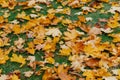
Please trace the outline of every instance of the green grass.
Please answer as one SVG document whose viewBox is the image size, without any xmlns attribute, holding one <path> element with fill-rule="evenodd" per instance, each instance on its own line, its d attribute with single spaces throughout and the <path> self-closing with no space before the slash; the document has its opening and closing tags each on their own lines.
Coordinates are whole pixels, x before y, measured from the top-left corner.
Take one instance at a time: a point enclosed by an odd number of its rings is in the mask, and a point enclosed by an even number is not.
<svg viewBox="0 0 120 80">
<path fill-rule="evenodd" d="M 23 72 L 25 71 L 32 70 L 31 68 L 26 65 L 20 68 L 19 66 L 21 65 L 18 63 L 16 63 L 8 61 L 7 62 L 6 64 L 0 65 L 0 69 L 1 68 L 3 72 L 1 73 L 6 74 L 7 74 L 15 70 L 18 70 L 18 68 L 21 72 L 21 80 L 42 80 L 42 75 L 43 73 L 39 76 L 32 75 L 30 78 L 27 78 L 23 76 Z M 107 19 L 111 17 L 113 15 L 109 13 L 110 14 L 103 14 L 99 13 L 99 9 L 98 11 L 93 13 L 89 13 L 89 14 L 84 16 L 88 17 L 92 17 L 93 19 L 93 21 L 86 23 L 89 24 L 93 24 L 91 25 L 95 26 L 93 25 L 97 23 L 99 18 L 105 18 Z M 22 10 L 22 7 L 20 6 L 16 6 L 14 10 L 10 11 L 10 16 L 8 18 L 9 22 L 15 20 L 16 18 L 16 16 L 19 12 L 24 11 L 27 13 L 25 14 L 29 14 L 33 12 L 31 11 L 35 9 L 32 9 Z M 73 21 L 78 19 L 77 17 L 79 16 L 73 14 L 82 10 L 80 9 L 71 9 L 71 12 L 72 10 L 70 17 L 69 15 L 57 14 L 55 15 L 58 16 L 66 16 L 64 17 L 72 20 L 73 20 Z M 68 57 L 64 57 L 57 55 L 57 52 L 53 53 L 55 54 L 55 58 L 56 62 L 61 63 L 59 64 L 66 63 L 69 65 L 71 63 L 68 61 Z M 21 34 L 17 36 L 12 34 L 12 33 L 7 36 L 11 39 L 11 40 L 10 44 L 13 45 L 14 45 L 14 41 L 18 39 L 18 36 L 25 39 L 26 37 L 26 35 L 25 34 Z M 113 39 L 106 34 L 101 34 L 103 35 L 100 35 L 102 39 L 102 42 L 110 41 L 111 42 L 112 40 Z M 44 52 L 40 51 L 36 51 L 35 56 L 37 61 L 38 60 L 42 60 L 41 56 L 45 55 L 44 54 Z M 45 15 L 47 14 L 47 10 L 50 8 L 48 8 L 44 5 L 39 5 L 42 6 L 44 9 L 39 12 L 41 14 Z M 61 31 L 62 32 L 66 31 L 67 27 L 62 25 L 63 24 L 60 24 L 58 25 Z M 55 2 L 53 2 L 52 5 L 53 8 L 56 8 L 62 4 L 58 4 Z M 110 7 L 110 5 L 105 3 L 104 6 L 104 8 L 102 9 L 108 10 Z M 120 32 L 120 28 L 115 28 L 113 32 L 115 33 L 119 33 Z M 17 53 L 23 55 L 25 57 L 27 57 L 28 53 L 26 52 L 22 53 Z M 5 8 L 0 8 L 0 11 L 3 11 L 8 10 L 6 8 L 4 9 Z M 32 39 L 27 39 L 27 42 L 34 40 Z M 0 16 L 4 14 L 3 12 L 0 12 Z M 16 0 L 19 1 L 27 1 L 25 0 Z M 48 65 L 46 66 L 54 66 L 52 65 L 46 64 Z M 17 9 L 20 9 L 20 11 L 17 11 Z M 37 67 L 37 69 L 40 69 L 40 67 Z M 59 48 L 59 46 L 56 47 Z M 11 55 L 12 54 L 8 55 L 11 56 Z M 36 13 L 38 13 L 37 11 Z M 55 25 L 54 27 L 56 27 Z M 80 29 L 79 31 L 81 31 Z M 26 45 L 25 43 L 24 45 Z"/>
</svg>

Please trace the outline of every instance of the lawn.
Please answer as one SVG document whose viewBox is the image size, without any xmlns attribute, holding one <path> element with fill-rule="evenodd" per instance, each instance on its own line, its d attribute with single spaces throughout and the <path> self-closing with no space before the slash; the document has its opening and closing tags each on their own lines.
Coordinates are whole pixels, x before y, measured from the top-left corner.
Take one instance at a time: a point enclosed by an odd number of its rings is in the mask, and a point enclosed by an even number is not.
<svg viewBox="0 0 120 80">
<path fill-rule="evenodd" d="M 120 0 L 0 0 L 0 80 L 119 80 L 120 78 Z"/>
</svg>

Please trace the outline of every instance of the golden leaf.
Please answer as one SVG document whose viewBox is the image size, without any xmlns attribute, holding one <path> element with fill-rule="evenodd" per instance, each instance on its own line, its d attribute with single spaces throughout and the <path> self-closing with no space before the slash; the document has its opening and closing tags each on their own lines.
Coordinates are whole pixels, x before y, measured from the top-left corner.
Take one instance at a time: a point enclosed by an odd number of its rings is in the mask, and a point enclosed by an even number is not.
<svg viewBox="0 0 120 80">
<path fill-rule="evenodd" d="M 83 16 L 78 16 L 80 22 L 81 22 L 85 23 L 86 22 L 86 18 Z"/>
<path fill-rule="evenodd" d="M 0 64 L 5 64 L 8 59 L 9 59 L 8 55 L 6 55 L 0 54 Z"/>
<path fill-rule="evenodd" d="M 117 34 L 109 34 L 109 36 L 113 37 L 113 42 L 120 42 L 120 34 L 119 33 Z"/>
<path fill-rule="evenodd" d="M 51 78 L 52 74 L 52 69 L 47 69 L 44 74 L 42 78 L 42 80 L 49 80 Z"/>
<path fill-rule="evenodd" d="M 95 80 L 95 73 L 93 71 L 89 70 L 85 71 L 83 74 L 83 76 L 86 76 L 86 80 Z"/>
<path fill-rule="evenodd" d="M 2 16 L 0 16 L 0 23 L 3 23 L 4 21 L 4 17 Z"/>
<path fill-rule="evenodd" d="M 28 53 L 33 54 L 35 53 L 35 48 L 33 47 L 35 47 L 33 42 L 29 42 L 28 45 L 28 47 L 24 49 L 28 51 Z"/>
<path fill-rule="evenodd" d="M 11 59 L 10 57 L 10 61 L 14 62 L 21 63 L 20 67 L 23 67 L 21 66 L 25 65 L 26 61 L 25 62 L 26 59 L 22 57 L 24 56 L 19 55 L 19 56 L 14 53 L 13 52 Z"/>
<path fill-rule="evenodd" d="M 48 63 L 53 64 L 55 63 L 55 60 L 51 57 L 49 57 L 45 59 Z"/>
<path fill-rule="evenodd" d="M 15 0 L 9 0 L 9 3 L 8 8 L 11 9 L 15 9 L 13 8 L 17 5 L 17 1 Z"/>
<path fill-rule="evenodd" d="M 24 49 L 28 51 L 28 53 L 33 54 L 35 53 L 35 49 L 33 48 L 26 48 Z"/>
<path fill-rule="evenodd" d="M 99 60 L 95 59 L 90 59 L 86 61 L 86 65 L 92 68 L 100 66 L 99 65 Z"/>
<path fill-rule="evenodd" d="M 20 80 L 18 76 L 14 74 L 13 76 L 12 74 L 11 80 Z"/>
<path fill-rule="evenodd" d="M 66 40 L 71 40 L 75 39 L 80 36 L 84 34 L 83 32 L 80 32 L 74 29 L 73 30 L 69 30 L 66 32 L 64 32 L 65 37 L 63 38 Z"/>
<path fill-rule="evenodd" d="M 109 0 L 101 0 L 99 1 L 105 2 L 109 2 Z"/>
<path fill-rule="evenodd" d="M 30 16 L 28 14 L 28 17 L 24 11 L 22 13 L 18 13 L 17 18 L 26 19 L 26 20 L 30 20 Z"/>
<path fill-rule="evenodd" d="M 63 80 L 77 80 L 66 72 L 68 72 L 68 68 L 64 68 L 64 65 L 59 65 L 57 69 L 57 73 L 60 79 Z"/>
<path fill-rule="evenodd" d="M 71 49 L 69 48 L 65 48 L 60 50 L 60 54 L 58 55 L 66 56 L 70 55 L 71 51 Z"/>
<path fill-rule="evenodd" d="M 52 47 L 51 43 L 47 43 L 43 48 L 43 50 L 48 50 L 52 48 Z"/>
<path fill-rule="evenodd" d="M 116 14 L 112 17 L 114 18 L 110 18 L 107 24 L 109 27 L 113 28 L 120 27 L 119 18 L 119 14 L 118 13 L 114 13 Z"/>
<path fill-rule="evenodd" d="M 0 50 L 0 64 L 5 64 L 8 59 L 9 59 L 8 55 L 10 51 L 11 50 L 3 51 L 1 48 Z"/>
<path fill-rule="evenodd" d="M 21 33 L 21 30 L 20 25 L 14 25 L 12 29 L 12 31 L 15 33 L 13 34 L 17 34 Z"/>
</svg>

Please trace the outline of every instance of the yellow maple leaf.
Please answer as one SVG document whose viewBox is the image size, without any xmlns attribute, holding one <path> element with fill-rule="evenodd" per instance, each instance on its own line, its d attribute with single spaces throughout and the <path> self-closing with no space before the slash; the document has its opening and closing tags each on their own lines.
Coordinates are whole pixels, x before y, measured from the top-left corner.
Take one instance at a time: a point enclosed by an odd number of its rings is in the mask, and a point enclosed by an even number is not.
<svg viewBox="0 0 120 80">
<path fill-rule="evenodd" d="M 101 0 L 99 1 L 105 2 L 109 2 L 109 0 Z"/>
<path fill-rule="evenodd" d="M 60 50 L 60 54 L 58 55 L 66 56 L 70 55 L 71 51 L 71 49 L 69 48 L 64 48 Z"/>
<path fill-rule="evenodd" d="M 17 5 L 17 1 L 15 0 L 10 0 L 9 3 L 8 8 L 12 10 L 13 9 L 15 9 L 13 8 Z"/>
<path fill-rule="evenodd" d="M 1 0 L 0 3 L 0 4 L 3 8 L 8 7 L 9 3 L 9 2 L 5 0 Z"/>
<path fill-rule="evenodd" d="M 17 54 L 13 53 L 11 59 L 10 57 L 10 61 L 14 62 L 21 63 L 20 67 L 21 67 L 27 62 L 25 60 L 27 59 L 23 58 L 24 57 L 20 55 L 18 56 Z"/>
<path fill-rule="evenodd" d="M 112 17 L 114 18 L 110 18 L 107 24 L 109 27 L 113 28 L 120 27 L 119 18 L 119 14 L 118 13 L 114 13 L 116 14 Z"/>
<path fill-rule="evenodd" d="M 33 40 L 34 44 L 40 44 L 44 42 L 43 39 L 35 39 Z"/>
<path fill-rule="evenodd" d="M 71 40 L 75 39 L 80 36 L 84 34 L 83 32 L 80 32 L 74 29 L 73 30 L 69 30 L 65 32 L 64 33 L 65 37 L 63 38 L 66 40 Z"/>
<path fill-rule="evenodd" d="M 55 62 L 54 58 L 50 57 L 49 57 L 45 59 L 48 63 L 52 64 L 56 63 Z"/>
<path fill-rule="evenodd" d="M 95 75 L 93 71 L 89 70 L 85 71 L 83 74 L 83 76 L 86 76 L 86 80 L 94 80 L 95 79 Z"/>
<path fill-rule="evenodd" d="M 9 58 L 7 54 L 6 55 L 2 49 L 0 49 L 0 64 L 5 64 L 6 62 Z"/>
<path fill-rule="evenodd" d="M 42 80 L 49 80 L 51 78 L 52 74 L 52 69 L 50 68 L 51 69 L 47 69 L 43 75 Z"/>
<path fill-rule="evenodd" d="M 113 75 L 104 68 L 100 68 L 102 69 L 98 69 L 96 74 L 95 75 L 100 77 L 103 76 L 109 76 Z"/>
<path fill-rule="evenodd" d="M 11 80 L 20 80 L 18 76 L 14 74 L 13 76 L 12 74 Z"/>
<path fill-rule="evenodd" d="M 0 75 L 2 73 L 2 69 L 0 69 Z"/>
<path fill-rule="evenodd" d="M 119 26 L 120 26 L 119 22 L 115 20 L 112 20 L 108 21 L 108 26 L 112 27 L 110 28 L 115 28 Z"/>
<path fill-rule="evenodd" d="M 0 16 L 0 23 L 3 23 L 4 21 L 4 17 L 2 16 Z"/>
<path fill-rule="evenodd" d="M 54 37 L 53 39 L 53 43 L 56 44 L 60 39 L 60 37 Z"/>
<path fill-rule="evenodd" d="M 33 48 L 26 48 L 24 49 L 28 51 L 28 53 L 33 54 L 35 53 L 35 49 Z"/>
<path fill-rule="evenodd" d="M 120 33 L 116 34 L 109 34 L 109 36 L 113 37 L 113 42 L 120 42 Z"/>
<path fill-rule="evenodd" d="M 43 50 L 48 50 L 52 48 L 52 47 L 51 43 L 47 43 L 43 48 Z"/>
<path fill-rule="evenodd" d="M 0 54 L 0 64 L 5 64 L 8 59 L 9 59 L 8 55 L 6 55 Z"/>
<path fill-rule="evenodd" d="M 14 33 L 15 34 L 19 34 L 21 31 L 20 25 L 14 25 L 12 29 L 12 30 Z"/>
<path fill-rule="evenodd" d="M 0 47 L 4 46 L 3 41 L 0 37 Z"/>
<path fill-rule="evenodd" d="M 28 14 L 28 17 L 24 11 L 22 13 L 18 13 L 17 18 L 26 19 L 26 20 L 30 20 L 30 16 Z"/>
<path fill-rule="evenodd" d="M 84 3 L 89 2 L 92 0 L 81 0 L 81 2 L 86 2 Z"/>
<path fill-rule="evenodd" d="M 74 77 L 68 74 L 68 68 L 66 67 L 65 69 L 64 65 L 59 65 L 57 69 L 56 70 L 57 73 L 59 78 L 61 79 L 59 80 L 76 80 Z"/>
<path fill-rule="evenodd" d="M 33 42 L 29 42 L 28 45 L 29 48 L 33 48 L 34 47 L 34 43 Z"/>
<path fill-rule="evenodd" d="M 35 53 L 34 43 L 33 42 L 29 42 L 28 45 L 28 47 L 24 49 L 28 51 L 28 53 L 33 54 Z"/>
</svg>

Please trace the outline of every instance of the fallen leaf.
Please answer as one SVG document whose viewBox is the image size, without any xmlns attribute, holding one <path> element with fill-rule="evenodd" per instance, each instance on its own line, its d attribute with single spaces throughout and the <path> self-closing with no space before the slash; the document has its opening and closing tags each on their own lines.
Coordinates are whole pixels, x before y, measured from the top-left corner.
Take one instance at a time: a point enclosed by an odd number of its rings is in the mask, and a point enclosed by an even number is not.
<svg viewBox="0 0 120 80">
<path fill-rule="evenodd" d="M 27 77 L 31 77 L 32 76 L 34 72 L 32 71 L 26 71 L 25 73 L 24 71 L 24 76 Z"/>
<path fill-rule="evenodd" d="M 92 68 L 99 67 L 99 60 L 95 59 L 90 59 L 86 61 L 86 65 Z"/>
<path fill-rule="evenodd" d="M 20 55 L 18 56 L 17 54 L 13 53 L 11 58 L 10 59 L 11 62 L 14 62 L 21 63 L 20 67 L 23 67 L 21 66 L 25 65 L 26 61 L 25 60 L 27 59 L 23 58 L 24 57 Z"/>
<path fill-rule="evenodd" d="M 46 62 L 52 64 L 56 63 L 55 62 L 54 58 L 50 57 L 49 57 L 45 59 Z"/>
<path fill-rule="evenodd" d="M 11 80 L 20 80 L 18 76 L 14 74 L 14 75 L 11 76 Z"/>
<path fill-rule="evenodd" d="M 61 31 L 57 28 L 51 28 L 46 30 L 48 31 L 44 34 L 48 35 L 52 35 L 54 37 L 59 36 L 59 38 L 62 34 Z"/>
<path fill-rule="evenodd" d="M 66 67 L 65 69 L 63 65 L 59 65 L 57 71 L 57 73 L 60 79 L 63 80 L 77 80 L 66 72 L 68 72 L 68 69 Z"/>
<path fill-rule="evenodd" d="M 0 50 L 0 64 L 5 64 L 8 59 L 9 61 L 9 57 L 7 53 L 6 55 L 2 49 L 0 49 Z"/>
</svg>

